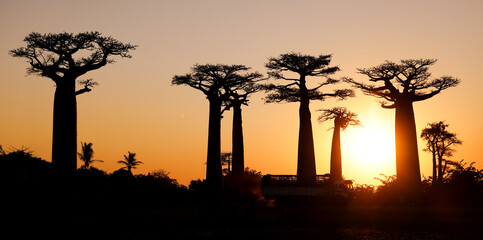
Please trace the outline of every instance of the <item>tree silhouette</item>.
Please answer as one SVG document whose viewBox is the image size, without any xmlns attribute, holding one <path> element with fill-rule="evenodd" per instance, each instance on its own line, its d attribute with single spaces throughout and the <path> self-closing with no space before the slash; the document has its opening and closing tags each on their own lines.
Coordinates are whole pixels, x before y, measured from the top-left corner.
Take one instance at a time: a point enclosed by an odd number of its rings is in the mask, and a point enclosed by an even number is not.
<svg viewBox="0 0 483 240">
<path fill-rule="evenodd" d="M 413 106 L 413 102 L 423 101 L 432 97 L 446 89 L 457 85 L 461 81 L 451 76 L 445 76 L 434 79 L 430 79 L 431 75 L 427 69 L 437 61 L 433 59 L 422 59 L 418 60 L 411 59 L 407 60 L 402 60 L 398 63 L 388 61 L 376 67 L 362 69 L 358 69 L 358 72 L 367 76 L 370 82 L 379 83 L 383 84 L 375 85 L 358 82 L 352 79 L 345 79 L 355 87 L 360 89 L 367 95 L 383 99 L 380 106 L 386 109 L 395 109 L 396 162 L 397 178 L 403 192 L 412 193 L 416 193 L 420 191 L 420 184 L 421 180 L 419 164 L 416 129 Z"/>
<path fill-rule="evenodd" d="M 222 169 L 223 174 L 226 175 L 230 174 L 232 171 L 232 165 L 233 161 L 232 154 L 231 152 L 222 152 L 221 155 L 221 162 L 222 166 L 227 166 L 226 168 Z"/>
<path fill-rule="evenodd" d="M 43 34 L 32 32 L 24 39 L 28 46 L 9 51 L 10 55 L 14 57 L 27 58 L 30 65 L 27 69 L 27 73 L 49 78 L 55 82 L 56 88 L 54 99 L 53 127 L 52 160 L 53 165 L 63 174 L 71 175 L 76 171 L 77 151 L 77 120 L 76 95 L 90 91 L 90 87 L 97 84 L 90 79 L 80 83 L 85 87 L 79 91 L 75 90 L 76 79 L 90 71 L 98 69 L 113 61 L 109 56 L 118 56 L 130 58 L 129 50 L 134 50 L 137 46 L 122 43 L 111 37 L 104 37 L 98 32 L 84 32 L 75 35 L 71 33 Z"/>
<path fill-rule="evenodd" d="M 143 164 L 143 162 L 136 159 L 136 153 L 132 153 L 128 151 L 128 155 L 124 155 L 124 160 L 121 160 L 117 162 L 125 166 L 120 169 L 126 169 L 132 176 L 132 169 L 136 169 L 138 165 Z"/>
<path fill-rule="evenodd" d="M 332 55 L 320 55 L 316 57 L 297 53 L 282 54 L 276 58 L 269 58 L 268 63 L 265 65 L 269 70 L 268 74 L 275 79 L 285 81 L 285 84 L 269 84 L 265 86 L 266 91 L 270 92 L 266 97 L 266 103 L 287 101 L 288 102 L 300 102 L 299 114 L 300 122 L 298 147 L 297 180 L 303 183 L 310 183 L 315 181 L 316 172 L 315 163 L 314 143 L 312 130 L 311 115 L 309 107 L 310 100 L 324 100 L 330 97 L 342 99 L 354 96 L 353 90 L 345 89 L 336 90 L 331 93 L 325 93 L 320 90 L 321 87 L 337 83 L 340 81 L 327 77 L 340 70 L 338 67 L 329 67 Z M 309 88 L 307 81 L 307 77 L 322 77 L 326 80 L 317 84 L 314 88 Z M 298 74 L 298 78 L 293 78 L 282 75 L 283 73 L 293 73 Z"/>
<path fill-rule="evenodd" d="M 223 187 L 223 179 L 220 158 L 221 149 L 220 142 L 221 117 L 224 110 L 222 106 L 224 102 L 228 101 L 229 95 L 225 89 L 234 89 L 238 86 L 240 86 L 247 80 L 241 76 L 245 76 L 241 74 L 250 69 L 243 65 L 224 65 L 220 64 L 214 65 L 210 64 L 200 65 L 196 64 L 192 69 L 192 73 L 184 75 L 175 75 L 172 80 L 172 85 L 187 85 L 204 93 L 209 102 L 209 115 L 208 146 L 206 176 L 206 181 L 209 188 L 216 191 L 220 191 Z"/>
<path fill-rule="evenodd" d="M 81 169 L 89 169 L 93 163 L 94 162 L 104 162 L 101 160 L 93 160 L 94 152 L 92 148 L 93 143 L 88 143 L 84 142 L 83 144 L 81 141 L 81 152 L 78 153 L 79 159 L 83 162 L 83 166 L 81 166 Z"/>
<path fill-rule="evenodd" d="M 244 142 L 243 138 L 242 115 L 242 111 L 241 106 L 244 105 L 248 106 L 248 96 L 260 90 L 260 85 L 256 84 L 258 82 L 262 80 L 262 74 L 256 73 L 249 73 L 238 76 L 239 80 L 239 85 L 234 86 L 231 88 L 225 88 L 225 91 L 228 93 L 229 97 L 227 101 L 225 101 L 225 109 L 233 108 L 233 117 L 232 140 L 232 150 L 233 176 L 235 180 L 244 174 L 245 165 L 244 164 Z"/>
<path fill-rule="evenodd" d="M 433 175 L 432 180 L 432 184 L 438 183 L 442 183 L 447 167 L 448 163 L 453 164 L 454 162 L 444 158 L 447 157 L 451 157 L 455 151 L 453 147 L 458 144 L 462 144 L 462 141 L 457 138 L 455 133 L 452 133 L 447 130 L 448 124 L 446 124 L 442 121 L 438 121 L 440 122 L 429 123 L 427 127 L 422 130 L 421 134 L 421 138 L 426 141 L 426 148 L 423 150 L 431 152 L 432 156 L 432 161 L 433 165 L 432 170 Z"/>
<path fill-rule="evenodd" d="M 330 172 L 330 176 L 331 180 L 338 181 L 343 180 L 342 173 L 341 145 L 340 140 L 340 129 L 344 130 L 349 126 L 360 126 L 360 122 L 357 118 L 357 114 L 352 113 L 343 107 L 336 107 L 331 109 L 322 109 L 323 113 L 318 118 L 319 122 L 322 122 L 334 119 L 334 129 L 332 142 L 331 153 Z"/>
<path fill-rule="evenodd" d="M 467 167 L 467 163 L 462 160 L 458 162 L 452 162 L 452 168 L 448 171 L 450 176 L 449 177 L 449 181 L 461 187 L 474 187 L 473 184 L 483 183 L 483 169 L 478 169 L 474 167 L 475 162 L 471 162 Z M 481 194 L 481 192 L 478 193 Z"/>
</svg>

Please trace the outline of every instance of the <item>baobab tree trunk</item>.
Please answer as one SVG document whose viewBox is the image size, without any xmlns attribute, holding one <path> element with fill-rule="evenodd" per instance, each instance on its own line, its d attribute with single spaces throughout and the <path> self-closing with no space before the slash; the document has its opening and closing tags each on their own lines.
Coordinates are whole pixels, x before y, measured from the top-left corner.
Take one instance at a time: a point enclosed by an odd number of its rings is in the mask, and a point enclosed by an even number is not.
<svg viewBox="0 0 483 240">
<path fill-rule="evenodd" d="M 432 174 L 433 178 L 432 180 L 432 184 L 434 184 L 436 183 L 438 178 L 437 173 L 437 163 L 435 149 L 435 144 L 432 144 L 432 150 L 433 148 L 432 157 Z"/>
<path fill-rule="evenodd" d="M 77 113 L 76 106 L 75 83 L 75 79 L 64 79 L 57 80 L 54 99 L 53 116 L 53 127 L 52 150 L 52 163 L 59 174 L 66 176 L 70 176 L 74 175 L 77 167 Z"/>
<path fill-rule="evenodd" d="M 244 174 L 244 143 L 243 139 L 242 118 L 242 114 L 241 103 L 233 103 L 233 118 L 232 141 L 232 158 L 233 176 L 237 179 Z"/>
<path fill-rule="evenodd" d="M 209 99 L 209 116 L 208 149 L 207 156 L 206 179 L 209 188 L 214 191 L 221 191 L 223 187 L 223 180 L 221 162 L 221 101 L 217 100 Z"/>
<path fill-rule="evenodd" d="M 415 194 L 420 192 L 420 184 L 421 182 L 420 171 L 417 142 L 416 128 L 412 101 L 405 100 L 396 102 L 395 130 L 396 152 L 396 161 L 397 179 L 400 187 L 403 194 Z"/>
<path fill-rule="evenodd" d="M 311 115 L 309 107 L 309 99 L 307 89 L 305 85 L 305 81 L 303 77 L 300 82 L 301 99 L 299 112 L 300 124 L 299 132 L 298 153 L 297 180 L 301 183 L 315 183 L 316 171 L 315 160 L 314 145 L 312 129 L 311 120 Z"/>
<path fill-rule="evenodd" d="M 443 177 L 445 172 L 446 166 L 446 161 L 444 161 L 443 156 L 442 154 L 438 153 L 438 177 L 437 182 L 440 184 L 444 183 L 443 182 Z"/>
<path fill-rule="evenodd" d="M 342 173 L 341 154 L 340 133 L 340 125 L 337 120 L 335 120 L 334 129 L 332 143 L 331 152 L 330 173 L 330 179 L 334 181 L 337 181 L 342 180 Z"/>
</svg>

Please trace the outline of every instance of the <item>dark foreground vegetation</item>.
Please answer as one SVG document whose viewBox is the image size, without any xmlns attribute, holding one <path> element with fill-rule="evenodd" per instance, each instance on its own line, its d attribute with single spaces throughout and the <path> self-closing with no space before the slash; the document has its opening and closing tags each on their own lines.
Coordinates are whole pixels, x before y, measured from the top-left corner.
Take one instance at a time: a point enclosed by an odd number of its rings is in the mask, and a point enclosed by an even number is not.
<svg viewBox="0 0 483 240">
<path fill-rule="evenodd" d="M 2 203 L 3 234 L 20 239 L 34 238 L 39 239 L 51 238 L 74 239 L 475 239 L 479 238 L 479 229 L 483 224 L 483 172 L 470 165 L 462 163 L 452 168 L 442 184 L 430 187 L 430 179 L 423 182 L 424 192 L 419 203 L 401 204 L 393 188 L 395 177 L 381 177 L 381 187 L 355 185 L 355 199 L 346 206 L 332 201 L 297 199 L 284 202 L 264 199 L 260 191 L 261 173 L 248 169 L 240 184 L 233 182 L 229 175 L 225 176 L 224 191 L 216 196 L 209 193 L 203 180 L 195 180 L 187 187 L 179 184 L 162 170 L 145 174 L 133 175 L 126 170 L 119 170 L 110 174 L 95 168 L 79 169 L 75 177 L 67 178 L 56 175 L 50 163 L 33 156 L 28 150 L 22 149 L 0 154 Z"/>
</svg>

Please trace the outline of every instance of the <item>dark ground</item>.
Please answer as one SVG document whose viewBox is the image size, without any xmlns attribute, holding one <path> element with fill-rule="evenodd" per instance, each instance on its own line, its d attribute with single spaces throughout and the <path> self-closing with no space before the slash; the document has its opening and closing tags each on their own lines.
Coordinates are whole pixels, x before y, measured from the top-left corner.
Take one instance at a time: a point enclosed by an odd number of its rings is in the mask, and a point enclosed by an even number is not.
<svg viewBox="0 0 483 240">
<path fill-rule="evenodd" d="M 83 206 L 69 207 L 54 207 L 50 204 L 43 205 L 32 203 L 28 204 L 28 198 L 24 205 L 13 207 L 4 206 L 3 212 L 8 224 L 4 224 L 6 236 L 16 236 L 11 239 L 169 239 L 482 239 L 483 218 L 482 217 L 483 209 L 461 208 L 394 207 L 323 206 L 316 203 L 292 206 L 269 206 L 260 203 L 248 206 L 205 207 L 201 205 L 173 204 L 154 206 L 144 206 L 140 204 L 129 207 L 130 202 L 98 202 L 94 199 Z"/>
</svg>

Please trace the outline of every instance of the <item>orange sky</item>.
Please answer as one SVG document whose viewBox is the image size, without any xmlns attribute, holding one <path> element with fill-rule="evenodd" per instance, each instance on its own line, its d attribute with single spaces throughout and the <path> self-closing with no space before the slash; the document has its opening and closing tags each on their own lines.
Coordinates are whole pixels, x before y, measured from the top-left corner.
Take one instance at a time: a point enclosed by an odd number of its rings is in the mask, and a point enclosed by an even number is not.
<svg viewBox="0 0 483 240">
<path fill-rule="evenodd" d="M 333 53 L 333 63 L 343 70 L 336 75 L 365 80 L 364 76 L 357 74 L 355 69 L 379 65 L 385 60 L 397 60 L 409 58 L 436 58 L 440 60 L 430 69 L 434 76 L 450 75 L 461 79 L 463 83 L 428 100 L 415 104 L 416 124 L 419 131 L 428 123 L 445 120 L 464 143 L 456 149 L 455 160 L 477 161 L 477 168 L 483 168 L 480 137 L 483 133 L 483 126 L 477 121 L 483 117 L 483 80 L 480 71 L 483 65 L 483 2 L 479 1 L 350 1 L 92 1 L 43 1 L 1 0 L 0 8 L 0 144 L 6 147 L 30 147 L 38 156 L 50 161 L 54 83 L 49 79 L 26 75 L 27 62 L 8 56 L 8 50 L 23 46 L 23 38 L 32 31 L 46 33 L 96 31 L 139 46 L 132 54 L 132 59 L 117 59 L 116 63 L 85 75 L 101 83 L 92 92 L 78 96 L 78 140 L 92 142 L 96 159 L 102 159 L 105 163 L 95 163 L 96 167 L 111 172 L 121 167 L 116 163 L 127 151 L 136 152 L 139 160 L 144 162 L 135 173 L 164 169 L 183 184 L 188 184 L 190 179 L 204 178 L 208 124 L 208 102 L 201 93 L 188 87 L 170 85 L 172 75 L 188 73 L 194 63 L 244 64 L 262 73 L 266 73 L 264 65 L 268 58 L 292 51 L 315 55 Z M 349 128 L 342 133 L 343 175 L 360 183 L 379 183 L 372 178 L 381 173 L 395 175 L 394 144 L 394 110 L 381 110 L 375 99 L 358 93 L 355 99 L 341 101 L 311 102 L 318 174 L 328 173 L 332 131 L 326 131 L 332 125 L 316 123 L 317 109 L 344 106 L 358 114 L 364 128 Z M 298 125 L 298 104 L 263 104 L 261 92 L 252 96 L 250 106 L 243 109 L 246 165 L 267 174 L 295 174 Z M 231 112 L 226 112 L 222 124 L 222 151 L 231 151 Z M 430 154 L 420 151 L 421 173 L 427 176 L 431 173 Z M 390 149 L 375 154 L 377 148 Z M 421 141 L 418 148 L 423 149 L 424 145 Z"/>
</svg>

